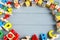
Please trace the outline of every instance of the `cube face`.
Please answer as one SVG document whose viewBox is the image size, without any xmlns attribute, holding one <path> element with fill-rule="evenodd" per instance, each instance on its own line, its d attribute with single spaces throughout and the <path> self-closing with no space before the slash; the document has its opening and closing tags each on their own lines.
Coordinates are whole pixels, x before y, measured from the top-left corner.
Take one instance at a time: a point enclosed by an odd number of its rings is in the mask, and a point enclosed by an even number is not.
<svg viewBox="0 0 60 40">
<path fill-rule="evenodd" d="M 37 3 L 39 1 L 37 0 L 33 0 Z"/>
<path fill-rule="evenodd" d="M 35 34 L 32 36 L 32 40 L 39 40 L 36 34 Z"/>
<path fill-rule="evenodd" d="M 51 4 L 50 7 L 51 10 L 54 10 L 55 8 L 55 4 Z"/>
<path fill-rule="evenodd" d="M 2 9 L 6 11 L 7 11 L 8 8 L 5 6 L 4 5 Z"/>
<path fill-rule="evenodd" d="M 5 14 L 4 19 L 8 19 L 10 16 L 9 14 Z"/>
<path fill-rule="evenodd" d="M 4 26 L 4 24 L 7 23 L 1 20 L 0 21 L 0 27 Z"/>
<path fill-rule="evenodd" d="M 4 7 L 2 6 L 4 5 L 0 4 L 0 8 Z"/>
<path fill-rule="evenodd" d="M 7 3 L 8 0 L 3 0 L 0 2 Z"/>
<path fill-rule="evenodd" d="M 13 3 L 9 1 L 6 3 L 11 5 Z"/>
<path fill-rule="evenodd" d="M 8 40 L 9 39 L 5 36 L 4 35 L 4 40 Z"/>
<path fill-rule="evenodd" d="M 11 31 L 10 29 L 10 32 L 8 34 L 4 36 L 4 40 L 6 39 L 9 40 L 18 40 L 19 36 L 17 32 L 16 34 L 16 31 L 12 29 Z"/>
<path fill-rule="evenodd" d="M 60 16 L 60 12 L 58 12 L 57 11 L 56 16 Z"/>
<path fill-rule="evenodd" d="M 3 38 L 4 34 L 2 30 L 0 30 L 0 38 Z"/>
<path fill-rule="evenodd" d="M 47 35 L 42 33 L 41 35 L 40 33 L 41 40 L 47 40 Z"/>
</svg>

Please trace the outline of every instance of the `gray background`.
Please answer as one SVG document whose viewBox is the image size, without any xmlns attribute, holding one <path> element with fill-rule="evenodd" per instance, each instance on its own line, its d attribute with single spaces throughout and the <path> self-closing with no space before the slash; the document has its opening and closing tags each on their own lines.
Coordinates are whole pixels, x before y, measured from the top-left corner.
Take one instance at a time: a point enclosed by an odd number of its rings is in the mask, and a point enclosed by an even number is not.
<svg viewBox="0 0 60 40">
<path fill-rule="evenodd" d="M 13 25 L 13 29 L 14 29 L 19 33 L 20 37 L 24 37 L 24 36 L 28 35 L 32 36 L 33 34 L 37 34 L 39 37 L 40 33 L 46 33 L 46 35 L 49 30 L 54 29 L 53 24 L 54 26 L 55 22 L 52 17 L 52 16 L 49 12 L 51 11 L 46 8 L 35 6 L 31 6 L 33 7 L 21 7 L 18 9 L 13 9 L 13 13 L 11 17 L 10 16 L 9 20 L 12 24 Z M 60 0 L 54 0 L 59 2 Z M 56 40 L 58 40 L 57 38 Z M 60 40 L 60 39 L 59 38 L 59 40 Z"/>
</svg>

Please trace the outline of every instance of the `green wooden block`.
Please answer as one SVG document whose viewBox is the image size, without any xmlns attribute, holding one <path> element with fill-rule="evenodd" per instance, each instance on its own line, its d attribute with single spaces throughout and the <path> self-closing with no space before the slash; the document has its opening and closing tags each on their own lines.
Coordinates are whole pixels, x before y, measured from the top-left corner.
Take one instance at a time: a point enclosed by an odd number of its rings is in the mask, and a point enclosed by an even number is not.
<svg viewBox="0 0 60 40">
<path fill-rule="evenodd" d="M 8 10 L 6 9 L 8 9 L 5 5 L 2 9 L 6 11 Z"/>
<path fill-rule="evenodd" d="M 59 2 L 56 2 L 55 0 L 54 4 L 59 5 Z"/>
<path fill-rule="evenodd" d="M 57 11 L 56 16 L 60 16 L 60 12 L 58 12 Z"/>
<path fill-rule="evenodd" d="M 0 30 L 0 38 L 3 38 L 4 34 L 2 30 Z"/>
</svg>

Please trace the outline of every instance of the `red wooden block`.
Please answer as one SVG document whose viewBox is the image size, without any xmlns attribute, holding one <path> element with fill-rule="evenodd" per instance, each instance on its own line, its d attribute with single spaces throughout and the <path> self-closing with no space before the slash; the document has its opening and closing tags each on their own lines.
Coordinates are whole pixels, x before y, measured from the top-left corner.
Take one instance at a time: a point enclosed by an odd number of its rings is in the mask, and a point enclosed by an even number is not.
<svg viewBox="0 0 60 40">
<path fill-rule="evenodd" d="M 9 39 L 5 36 L 4 35 L 4 40 L 8 40 Z"/>
<path fill-rule="evenodd" d="M 9 14 L 5 14 L 4 19 L 8 19 L 10 16 Z"/>
<path fill-rule="evenodd" d="M 55 9 L 55 4 L 51 4 L 50 7 L 51 10 Z"/>
<path fill-rule="evenodd" d="M 9 31 L 12 32 L 14 35 L 15 31 L 13 28 L 12 30 Z"/>
<path fill-rule="evenodd" d="M 32 37 L 32 40 L 38 40 L 38 38 L 36 34 L 35 33 Z"/>
<path fill-rule="evenodd" d="M 37 3 L 39 1 L 37 0 L 33 0 Z"/>
<path fill-rule="evenodd" d="M 8 39 L 12 40 L 10 39 L 15 40 L 19 40 L 19 34 L 13 29 L 11 30 L 10 31 L 5 37 L 4 35 L 4 40 L 10 40 Z"/>
<path fill-rule="evenodd" d="M 6 3 L 11 5 L 13 3 L 9 1 Z"/>
<path fill-rule="evenodd" d="M 13 40 L 19 40 L 19 38 L 18 37 L 14 37 Z"/>
<path fill-rule="evenodd" d="M 14 36 L 12 34 L 8 34 L 8 37 L 11 38 Z"/>
</svg>

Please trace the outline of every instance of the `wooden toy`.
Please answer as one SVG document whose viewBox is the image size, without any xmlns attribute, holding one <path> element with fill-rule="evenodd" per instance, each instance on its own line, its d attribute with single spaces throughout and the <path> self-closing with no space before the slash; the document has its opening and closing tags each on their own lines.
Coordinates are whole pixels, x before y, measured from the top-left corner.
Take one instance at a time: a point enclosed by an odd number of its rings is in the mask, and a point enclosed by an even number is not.
<svg viewBox="0 0 60 40">
<path fill-rule="evenodd" d="M 60 33 L 60 20 L 59 21 L 58 20 L 56 24 L 57 30 L 57 32 Z"/>
<path fill-rule="evenodd" d="M 0 2 L 0 4 L 1 4 L 7 7 L 11 7 L 11 3 L 9 2 Z"/>
<path fill-rule="evenodd" d="M 4 29 L 8 31 L 12 28 L 12 24 L 9 22 L 7 22 L 3 27 Z"/>
<path fill-rule="evenodd" d="M 11 16 L 12 12 L 12 8 L 8 8 L 7 10 L 9 15 L 10 14 Z"/>
<path fill-rule="evenodd" d="M 59 21 L 60 19 L 60 12 L 57 12 L 55 16 L 56 21 Z"/>
<path fill-rule="evenodd" d="M 7 31 L 8 31 L 12 28 L 12 24 L 5 19 L 0 19 L 0 26 L 1 30 L 2 28 L 6 30 Z"/>
<path fill-rule="evenodd" d="M 58 3 L 54 2 L 56 3 L 52 3 L 50 4 L 50 8 L 51 10 L 58 9 L 59 8 Z"/>
<path fill-rule="evenodd" d="M 5 11 L 7 11 L 7 7 L 5 6 L 4 5 L 2 9 Z"/>
<path fill-rule="evenodd" d="M 19 40 L 19 34 L 13 29 L 12 28 L 8 34 L 4 36 L 4 40 Z"/>
<path fill-rule="evenodd" d="M 0 30 L 0 38 L 3 38 L 4 34 L 2 30 Z"/>
<path fill-rule="evenodd" d="M 3 27 L 5 23 L 4 21 L 0 20 L 0 27 Z"/>
<path fill-rule="evenodd" d="M 54 30 L 50 30 L 48 33 L 48 37 L 52 39 L 58 36 L 56 35 L 58 34 L 54 34 Z"/>
<path fill-rule="evenodd" d="M 1 39 L 4 35 L 3 31 L 2 30 L 6 29 L 4 30 L 9 31 L 11 29 L 12 25 L 11 23 L 6 20 L 10 17 L 10 15 L 12 12 L 12 8 L 10 7 L 11 3 L 12 2 L 8 2 L 8 0 L 0 0 L 0 15 L 4 13 L 5 13 L 4 17 L 2 18 L 0 18 L 0 37 Z M 17 36 L 16 33 L 15 35 Z M 10 36 L 11 36 L 11 35 L 10 34 Z M 16 38 L 17 38 L 17 37 L 16 36 Z"/>
<path fill-rule="evenodd" d="M 8 1 L 7 4 L 8 7 L 11 7 L 12 2 Z"/>
<path fill-rule="evenodd" d="M 42 6 L 43 2 L 43 0 L 38 0 L 37 5 Z"/>
<path fill-rule="evenodd" d="M 1 11 L 2 13 L 12 15 L 12 11 L 5 11 L 2 9 L 0 9 L 0 13 Z M 5 9 L 7 10 L 11 10 L 10 7 L 9 9 Z"/>
<path fill-rule="evenodd" d="M 12 8 L 4 5 L 0 4 L 0 9 L 1 7 L 0 12 L 3 12 L 0 14 L 4 13 L 7 13 L 11 15 L 12 13 Z M 8 4 L 10 4 L 9 2 Z"/>
<path fill-rule="evenodd" d="M 55 0 L 54 4 L 59 5 L 59 2 L 56 2 Z"/>
<path fill-rule="evenodd" d="M 0 4 L 0 8 L 4 7 L 2 6 L 4 5 Z"/>
<path fill-rule="evenodd" d="M 25 39 L 20 39 L 23 40 L 31 40 L 31 37 L 30 36 L 26 36 Z"/>
<path fill-rule="evenodd" d="M 32 34 L 32 39 L 30 40 L 39 40 L 36 34 L 34 34 L 33 36 Z"/>
<path fill-rule="evenodd" d="M 11 5 L 13 3 L 9 1 L 8 0 L 7 5 Z"/>
<path fill-rule="evenodd" d="M 27 40 L 30 40 L 31 37 L 30 36 L 26 36 Z"/>
<path fill-rule="evenodd" d="M 14 4 L 15 8 L 19 8 L 20 7 L 20 3 L 19 5 L 18 0 L 14 0 Z"/>
<path fill-rule="evenodd" d="M 54 3 L 54 0 L 49 0 L 50 3 Z"/>
<path fill-rule="evenodd" d="M 38 0 L 34 0 L 36 4 L 38 1 Z"/>
<path fill-rule="evenodd" d="M 2 18 L 0 18 L 0 20 L 4 21 L 5 23 L 8 22 L 6 19 Z"/>
<path fill-rule="evenodd" d="M 57 12 L 60 12 L 60 8 L 59 9 L 58 7 Z"/>
<path fill-rule="evenodd" d="M 0 12 L 0 16 L 1 15 L 4 13 Z"/>
<path fill-rule="evenodd" d="M 43 40 L 47 40 L 47 35 L 43 33 L 40 34 L 40 39 Z"/>
<path fill-rule="evenodd" d="M 49 8 L 51 4 L 54 4 L 54 0 L 49 0 L 48 2 L 47 0 L 46 7 L 48 7 Z"/>
<path fill-rule="evenodd" d="M 1 0 L 1 2 L 6 3 L 9 1 L 7 0 Z"/>
<path fill-rule="evenodd" d="M 54 10 L 56 5 L 55 4 L 51 4 L 50 6 L 50 10 Z"/>
<path fill-rule="evenodd" d="M 4 13 L 8 13 L 11 14 L 12 13 L 12 9 L 9 5 L 9 8 L 8 5 L 3 4 L 5 3 L 0 3 L 0 12 Z M 6 4 L 10 4 L 12 3 L 8 3 Z"/>
<path fill-rule="evenodd" d="M 32 6 L 32 2 L 29 0 L 25 0 L 24 5 L 25 6 L 30 7 L 28 6 Z"/>
<path fill-rule="evenodd" d="M 6 15 L 2 18 L 5 19 L 7 19 L 11 16 L 8 14 L 4 14 Z"/>
</svg>

